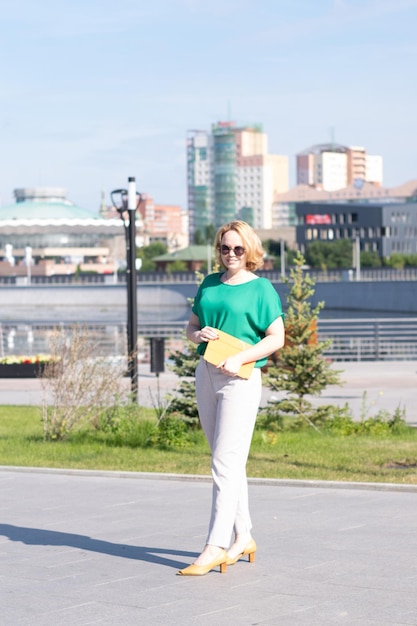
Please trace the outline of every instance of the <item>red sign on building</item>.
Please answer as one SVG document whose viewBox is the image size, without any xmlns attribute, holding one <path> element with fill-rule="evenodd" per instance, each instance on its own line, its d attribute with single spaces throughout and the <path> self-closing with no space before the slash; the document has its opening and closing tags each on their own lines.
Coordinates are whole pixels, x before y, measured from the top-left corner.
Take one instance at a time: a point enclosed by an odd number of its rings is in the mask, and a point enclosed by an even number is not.
<svg viewBox="0 0 417 626">
<path fill-rule="evenodd" d="M 305 217 L 305 223 L 308 224 L 331 224 L 331 216 L 328 214 L 307 214 Z"/>
</svg>

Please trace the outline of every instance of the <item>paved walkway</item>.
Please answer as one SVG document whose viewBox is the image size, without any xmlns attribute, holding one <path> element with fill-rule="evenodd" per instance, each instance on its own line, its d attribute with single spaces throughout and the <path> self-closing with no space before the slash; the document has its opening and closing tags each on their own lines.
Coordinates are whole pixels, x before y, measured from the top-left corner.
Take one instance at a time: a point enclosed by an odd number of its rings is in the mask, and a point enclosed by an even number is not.
<svg viewBox="0 0 417 626">
<path fill-rule="evenodd" d="M 255 537 L 259 545 L 255 563 L 239 562 L 222 575 L 216 570 L 201 578 L 176 577 L 177 570 L 193 561 L 204 543 L 212 488 L 207 480 L 174 476 L 0 468 L 1 511 L 0 534 L 0 626 L 66 626 L 98 624 L 102 626 L 238 625 L 299 626 L 417 626 L 417 487 L 349 485 L 252 480 L 250 488 Z"/>
</svg>

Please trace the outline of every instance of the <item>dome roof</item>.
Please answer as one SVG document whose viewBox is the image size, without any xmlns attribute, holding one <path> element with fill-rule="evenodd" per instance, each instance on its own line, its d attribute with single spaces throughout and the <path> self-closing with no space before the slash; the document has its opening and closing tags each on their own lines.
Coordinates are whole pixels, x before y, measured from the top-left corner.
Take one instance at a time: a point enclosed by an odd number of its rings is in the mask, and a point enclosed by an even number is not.
<svg viewBox="0 0 417 626">
<path fill-rule="evenodd" d="M 38 220 L 47 219 L 90 219 L 99 218 L 99 215 L 68 202 L 55 202 L 30 201 L 5 206 L 0 206 L 0 220 L 20 219 L 29 220 L 34 219 Z"/>
<path fill-rule="evenodd" d="M 66 193 L 64 189 L 56 188 L 38 188 L 36 189 L 24 188 L 15 190 L 16 203 L 5 206 L 0 206 L 0 220 L 47 220 L 56 219 L 60 220 L 75 219 L 99 219 L 99 214 L 89 210 L 79 207 L 66 199 Z"/>
</svg>

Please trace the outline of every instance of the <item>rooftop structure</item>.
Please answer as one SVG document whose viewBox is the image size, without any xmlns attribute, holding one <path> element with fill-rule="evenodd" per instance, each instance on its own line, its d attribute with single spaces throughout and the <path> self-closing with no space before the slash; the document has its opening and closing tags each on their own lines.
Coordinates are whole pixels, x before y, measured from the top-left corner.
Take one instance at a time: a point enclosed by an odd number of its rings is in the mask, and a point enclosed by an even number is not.
<svg viewBox="0 0 417 626">
<path fill-rule="evenodd" d="M 382 156 L 368 155 L 365 148 L 360 146 L 354 146 L 348 147 L 341 144 L 331 143 L 313 145 L 298 153 L 296 158 L 297 168 L 297 184 L 304 184 L 328 191 L 332 191 L 344 188 L 358 181 L 365 182 L 370 182 L 376 185 L 382 185 L 383 173 Z"/>
<path fill-rule="evenodd" d="M 66 199 L 66 190 L 62 188 L 46 187 L 41 188 L 20 188 L 14 190 L 14 195 L 16 199 L 15 203 L 5 206 L 0 206 L 0 221 L 9 219 L 18 220 L 59 220 L 63 223 L 68 220 L 89 219 L 94 220 L 100 217 L 98 214 L 78 206 Z"/>
</svg>

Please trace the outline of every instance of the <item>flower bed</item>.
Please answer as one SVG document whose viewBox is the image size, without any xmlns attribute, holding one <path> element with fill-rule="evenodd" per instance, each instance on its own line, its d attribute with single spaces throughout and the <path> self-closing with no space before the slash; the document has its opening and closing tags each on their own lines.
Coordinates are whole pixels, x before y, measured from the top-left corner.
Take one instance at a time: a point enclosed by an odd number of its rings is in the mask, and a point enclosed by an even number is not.
<svg viewBox="0 0 417 626">
<path fill-rule="evenodd" d="M 36 378 L 42 375 L 47 364 L 51 362 L 51 358 L 47 355 L 38 355 L 34 356 L 10 356 L 0 359 L 0 378 Z"/>
</svg>

